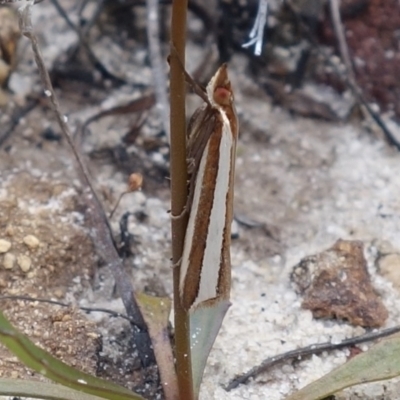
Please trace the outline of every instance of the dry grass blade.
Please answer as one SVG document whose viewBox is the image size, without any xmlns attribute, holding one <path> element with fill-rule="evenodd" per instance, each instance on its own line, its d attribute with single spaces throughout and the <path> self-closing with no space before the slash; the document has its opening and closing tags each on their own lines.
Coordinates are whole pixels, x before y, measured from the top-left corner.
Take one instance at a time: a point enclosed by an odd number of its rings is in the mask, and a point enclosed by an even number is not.
<svg viewBox="0 0 400 400">
<path fill-rule="evenodd" d="M 260 365 L 256 366 L 247 372 L 237 376 L 229 382 L 226 388 L 227 391 L 237 388 L 239 385 L 247 383 L 251 379 L 256 377 L 262 373 L 266 372 L 267 369 L 291 359 L 303 359 L 308 356 L 321 353 L 325 351 L 331 351 L 341 349 L 347 347 L 354 346 L 358 344 L 367 342 L 392 335 L 400 331 L 400 326 L 386 329 L 380 332 L 374 332 L 348 339 L 336 344 L 330 343 L 325 343 L 315 344 L 291 351 L 265 359 Z"/>
</svg>

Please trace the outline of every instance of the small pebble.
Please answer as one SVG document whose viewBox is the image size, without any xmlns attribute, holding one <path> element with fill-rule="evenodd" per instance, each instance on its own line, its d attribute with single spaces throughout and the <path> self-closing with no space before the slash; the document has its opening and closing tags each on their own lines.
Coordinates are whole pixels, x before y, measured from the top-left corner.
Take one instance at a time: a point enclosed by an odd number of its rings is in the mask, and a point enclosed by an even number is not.
<svg viewBox="0 0 400 400">
<path fill-rule="evenodd" d="M 62 290 L 58 289 L 57 288 L 54 292 L 54 296 L 60 299 L 64 297 L 64 292 Z"/>
<path fill-rule="evenodd" d="M 70 314 L 65 314 L 64 316 L 63 314 L 62 320 L 63 322 L 70 321 L 72 318 Z"/>
<path fill-rule="evenodd" d="M 8 225 L 5 230 L 5 234 L 8 236 L 14 236 L 15 232 L 15 229 L 13 225 Z"/>
<path fill-rule="evenodd" d="M 40 243 L 39 239 L 36 236 L 32 235 L 28 235 L 23 238 L 23 241 L 30 249 L 34 249 L 38 247 Z"/>
<path fill-rule="evenodd" d="M 231 226 L 231 239 L 238 239 L 240 235 L 239 234 L 239 226 L 236 220 L 233 220 Z"/>
<path fill-rule="evenodd" d="M 30 258 L 28 256 L 24 255 L 21 255 L 17 257 L 17 262 L 22 271 L 25 272 L 29 271 L 31 267 L 32 262 Z"/>
<path fill-rule="evenodd" d="M 29 272 L 26 275 L 26 276 L 28 279 L 32 279 L 36 277 L 37 273 L 36 274 L 36 270 L 33 270 Z"/>
<path fill-rule="evenodd" d="M 8 241 L 3 239 L 0 239 L 0 253 L 6 253 L 11 247 L 11 242 Z"/>
<path fill-rule="evenodd" d="M 390 281 L 391 281 L 394 287 L 398 290 L 400 290 L 400 254 L 396 253 L 391 253 L 393 254 L 388 254 L 383 256 L 378 259 L 378 267 L 381 274 Z"/>
<path fill-rule="evenodd" d="M 16 257 L 15 255 L 11 253 L 6 253 L 3 260 L 3 265 L 5 269 L 11 269 L 14 267 L 16 259 Z"/>
</svg>

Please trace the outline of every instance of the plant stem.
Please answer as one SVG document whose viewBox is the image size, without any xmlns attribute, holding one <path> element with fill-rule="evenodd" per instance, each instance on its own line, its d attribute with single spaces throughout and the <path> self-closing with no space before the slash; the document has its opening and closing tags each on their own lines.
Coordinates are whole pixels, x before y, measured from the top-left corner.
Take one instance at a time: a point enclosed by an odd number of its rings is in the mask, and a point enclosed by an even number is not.
<svg viewBox="0 0 400 400">
<path fill-rule="evenodd" d="M 180 396 L 180 400 L 194 400 L 190 350 L 190 332 L 189 317 L 186 311 L 181 306 L 179 291 L 180 260 L 182 255 L 187 221 L 187 213 L 182 213 L 186 204 L 187 196 L 186 134 L 185 91 L 185 76 L 182 67 L 185 63 L 186 20 L 187 6 L 187 0 L 173 0 L 172 6 L 170 72 L 170 85 L 171 107 L 170 115 L 171 129 L 171 149 L 170 154 L 171 176 L 171 212 L 173 216 L 183 215 L 177 218 L 172 218 L 172 248 L 173 262 L 175 266 L 173 273 L 174 287 L 175 340 L 176 358 L 176 367 Z"/>
</svg>

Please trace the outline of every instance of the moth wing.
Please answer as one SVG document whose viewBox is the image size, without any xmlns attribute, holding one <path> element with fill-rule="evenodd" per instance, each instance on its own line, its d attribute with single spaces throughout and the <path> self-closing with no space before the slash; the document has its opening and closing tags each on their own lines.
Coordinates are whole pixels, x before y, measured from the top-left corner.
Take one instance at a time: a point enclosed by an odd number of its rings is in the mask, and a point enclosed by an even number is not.
<svg viewBox="0 0 400 400">
<path fill-rule="evenodd" d="M 189 185 L 189 193 L 187 205 L 187 208 L 190 209 L 193 197 L 195 183 L 202 155 L 207 144 L 215 128 L 217 116 L 217 111 L 206 104 L 205 106 L 198 108 L 190 120 L 188 128 L 187 149 L 187 161 L 188 173 L 190 178 Z"/>
</svg>

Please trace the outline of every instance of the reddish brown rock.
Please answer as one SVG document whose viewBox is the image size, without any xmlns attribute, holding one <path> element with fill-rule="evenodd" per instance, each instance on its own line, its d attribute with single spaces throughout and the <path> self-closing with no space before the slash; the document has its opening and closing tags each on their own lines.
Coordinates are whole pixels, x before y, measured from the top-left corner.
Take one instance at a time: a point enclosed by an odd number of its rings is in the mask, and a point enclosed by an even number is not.
<svg viewBox="0 0 400 400">
<path fill-rule="evenodd" d="M 307 257 L 294 267 L 291 275 L 291 279 L 295 286 L 298 293 L 304 296 L 302 307 L 311 310 L 315 318 L 335 318 L 344 319 L 355 325 L 366 327 L 379 327 L 383 325 L 388 316 L 387 310 L 372 286 L 366 266 L 366 261 L 363 254 L 363 244 L 358 241 L 350 241 L 338 240 L 333 247 L 319 254 Z"/>
</svg>

